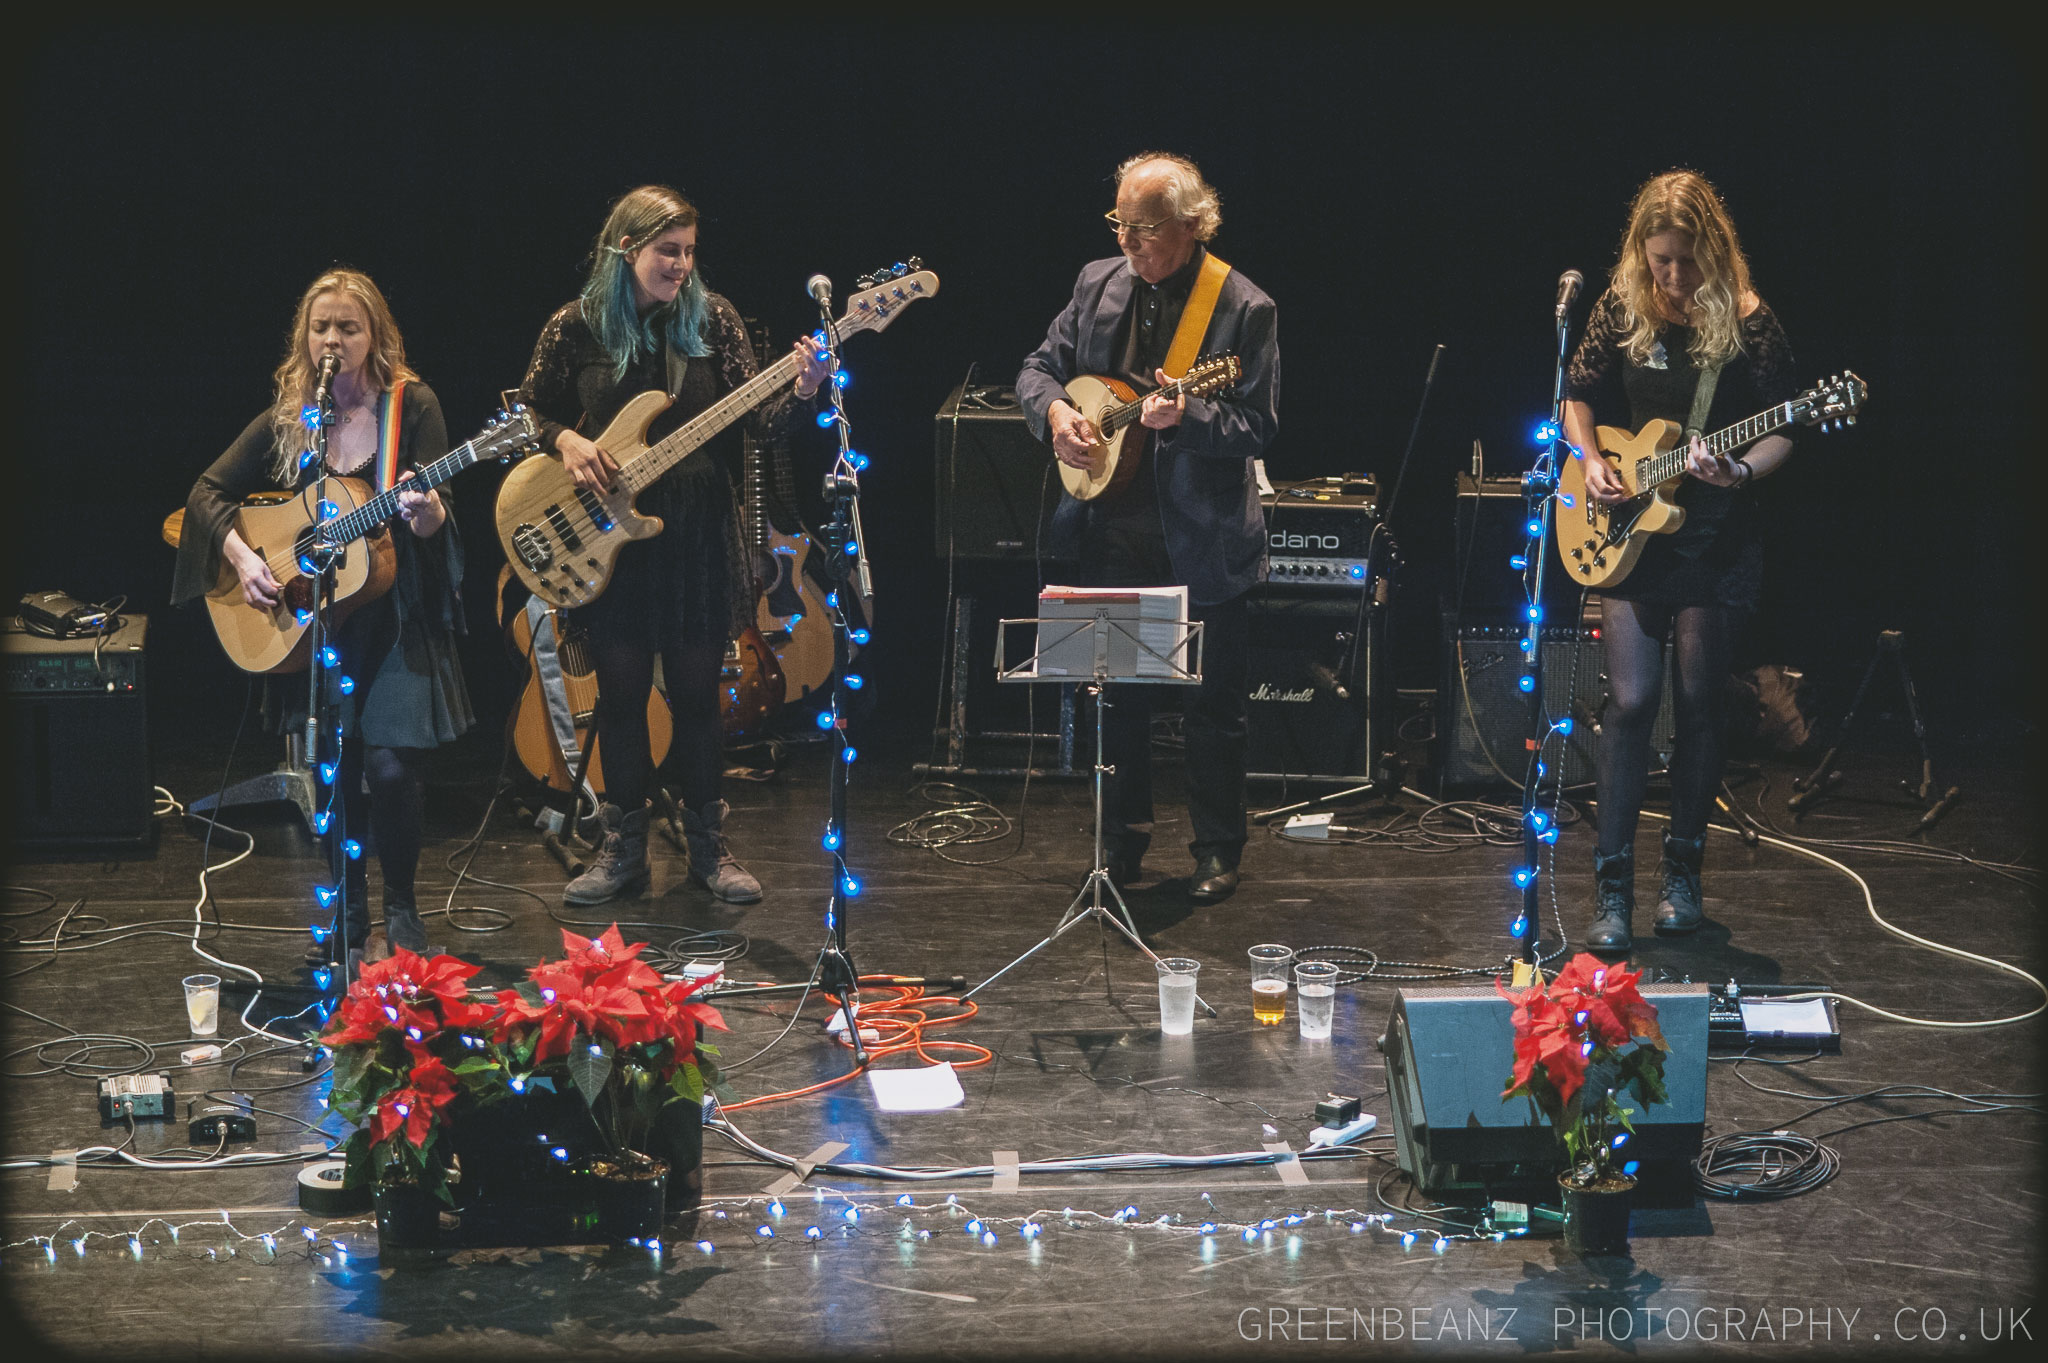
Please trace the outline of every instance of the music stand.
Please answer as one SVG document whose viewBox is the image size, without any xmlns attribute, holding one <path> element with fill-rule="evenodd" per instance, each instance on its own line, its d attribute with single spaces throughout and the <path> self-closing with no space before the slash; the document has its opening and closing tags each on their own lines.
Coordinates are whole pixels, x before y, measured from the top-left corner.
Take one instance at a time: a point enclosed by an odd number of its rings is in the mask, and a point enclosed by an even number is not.
<svg viewBox="0 0 2048 1363">
<path fill-rule="evenodd" d="M 1104 723 L 1105 689 L 1109 683 L 1200 685 L 1202 621 L 1140 619 L 1135 599 L 1099 602 L 1087 617 L 1000 619 L 996 645 L 997 680 L 1003 683 L 1074 682 L 1078 675 L 1071 670 L 1041 671 L 1041 663 L 1050 651 L 1075 644 L 1085 633 L 1092 648 L 1083 689 L 1095 698 L 1094 853 L 1090 874 L 1051 933 L 960 997 L 970 998 L 1081 923 L 1096 917 L 1114 927 L 1156 965 L 1160 958 L 1141 940 L 1131 911 L 1108 873 L 1104 844 L 1104 775 L 1113 769 L 1105 764 Z M 1011 626 L 1031 626 L 1038 632 L 1030 656 L 1014 667 L 1007 666 L 1007 629 Z M 1160 649 L 1140 635 L 1163 627 L 1171 636 Z M 1196 1002 L 1213 1018 L 1217 1011 L 1197 995 Z M 1104 903 L 1104 889 L 1115 902 L 1116 914 Z"/>
</svg>

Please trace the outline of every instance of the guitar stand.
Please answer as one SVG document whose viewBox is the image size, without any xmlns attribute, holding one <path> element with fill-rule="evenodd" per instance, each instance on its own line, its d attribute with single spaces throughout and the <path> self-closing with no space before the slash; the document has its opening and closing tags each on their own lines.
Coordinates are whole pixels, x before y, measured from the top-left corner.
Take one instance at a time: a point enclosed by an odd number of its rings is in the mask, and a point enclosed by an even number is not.
<svg viewBox="0 0 2048 1363">
<path fill-rule="evenodd" d="M 1914 797 L 1925 810 L 1914 831 L 1928 831 L 1960 798 L 1960 786 L 1950 786 L 1936 798 L 1936 786 L 1925 726 L 1918 707 L 1916 693 L 1904 657 L 1905 638 L 1902 630 L 1883 630 L 1880 635 L 1843 720 L 1837 738 L 1811 773 L 1794 781 L 1795 794 L 1788 799 L 1788 808 L 1797 814 L 1837 788 L 1845 778 L 1835 765 L 1852 736 L 1857 716 L 1882 659 L 1890 655 L 1896 671 L 1921 761 L 1921 777 L 1917 786 L 1903 777 L 1898 783 L 1900 790 Z"/>
</svg>

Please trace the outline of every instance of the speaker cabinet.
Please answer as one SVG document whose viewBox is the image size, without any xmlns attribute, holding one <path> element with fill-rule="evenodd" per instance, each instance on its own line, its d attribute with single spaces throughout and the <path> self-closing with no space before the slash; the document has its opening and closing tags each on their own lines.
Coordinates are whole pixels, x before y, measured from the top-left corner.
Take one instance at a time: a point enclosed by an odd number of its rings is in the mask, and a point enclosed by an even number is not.
<svg viewBox="0 0 2048 1363">
<path fill-rule="evenodd" d="M 1061 491 L 1051 447 L 1032 436 L 1012 388 L 975 385 L 965 381 L 951 392 L 935 416 L 936 492 L 935 551 L 941 559 L 1056 561 L 1041 552 L 1040 540 Z"/>
<path fill-rule="evenodd" d="M 1547 1119 L 1525 1098 L 1502 1100 L 1513 1066 L 1512 1004 L 1489 986 L 1460 986 L 1399 989 L 1380 1048 L 1384 1055 L 1399 1166 L 1426 1195 L 1530 1185 L 1553 1196 L 1562 1149 Z M 1657 1009 L 1659 1025 L 1669 1046 L 1664 1068 L 1667 1100 L 1633 1112 L 1632 1158 L 1640 1161 L 1638 1205 L 1692 1206 L 1689 1164 L 1697 1155 L 1704 1135 L 1709 989 L 1701 984 L 1642 985 L 1641 993 Z"/>
<path fill-rule="evenodd" d="M 1363 783 L 1374 779 L 1375 747 L 1370 717 L 1379 694 L 1378 607 L 1365 598 L 1366 591 L 1269 585 L 1255 590 L 1249 601 L 1250 677 L 1247 699 L 1247 773 L 1253 779 L 1315 779 Z"/>
<path fill-rule="evenodd" d="M 1462 625 L 1447 619 L 1444 630 L 1444 655 L 1437 703 L 1440 793 L 1517 784 L 1525 778 L 1530 730 L 1526 695 L 1517 686 L 1522 670 L 1521 631 L 1506 625 Z M 1594 781 L 1609 688 L 1597 629 L 1543 631 L 1542 709 L 1552 721 L 1570 716 L 1573 732 L 1553 739 L 1546 761 L 1554 761 L 1566 786 Z M 1669 756 L 1674 725 L 1668 643 L 1659 711 L 1652 735 L 1652 763 L 1661 768 Z"/>
<path fill-rule="evenodd" d="M 6 701 L 8 840 L 19 847 L 143 846 L 153 834 L 153 788 L 148 765 L 144 658 L 145 616 L 129 616 L 120 629 L 103 639 L 54 640 L 12 629 L 0 634 L 0 652 L 4 652 Z"/>
</svg>

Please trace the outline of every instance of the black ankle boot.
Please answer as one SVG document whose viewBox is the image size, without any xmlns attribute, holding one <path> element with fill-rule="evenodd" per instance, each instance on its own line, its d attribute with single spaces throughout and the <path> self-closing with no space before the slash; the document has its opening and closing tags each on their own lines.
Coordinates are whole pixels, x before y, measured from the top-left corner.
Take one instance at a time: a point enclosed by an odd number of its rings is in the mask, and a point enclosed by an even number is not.
<svg viewBox="0 0 2048 1363">
<path fill-rule="evenodd" d="M 1631 844 L 1612 854 L 1595 853 L 1596 915 L 1586 934 L 1587 949 L 1599 952 L 1626 952 L 1632 945 L 1632 918 L 1635 905 L 1633 848 Z"/>
<path fill-rule="evenodd" d="M 1705 838 L 1676 839 L 1667 832 L 1663 837 L 1662 891 L 1656 914 L 1655 931 L 1663 935 L 1682 935 L 1696 931 L 1703 919 L 1700 878 Z"/>
</svg>

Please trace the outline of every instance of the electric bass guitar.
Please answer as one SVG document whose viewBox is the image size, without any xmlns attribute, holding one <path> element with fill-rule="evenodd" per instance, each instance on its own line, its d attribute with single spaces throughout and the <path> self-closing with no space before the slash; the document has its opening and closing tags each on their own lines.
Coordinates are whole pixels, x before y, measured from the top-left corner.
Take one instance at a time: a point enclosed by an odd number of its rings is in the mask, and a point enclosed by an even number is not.
<svg viewBox="0 0 2048 1363">
<path fill-rule="evenodd" d="M 208 611 L 225 653 L 236 666 L 249 673 L 278 674 L 303 670 L 309 662 L 311 625 L 322 574 L 332 574 L 328 627 L 337 627 L 352 611 L 386 594 L 396 578 L 396 551 L 385 525 L 398 514 L 400 486 L 377 492 L 363 479 L 331 475 L 324 480 L 326 499 L 318 498 L 314 484 L 280 502 L 242 505 L 235 514 L 234 527 L 248 546 L 264 558 L 282 589 L 275 608 L 248 605 L 234 567 L 223 555 L 215 587 L 206 596 Z M 457 449 L 417 470 L 401 487 L 423 492 L 437 487 L 486 459 L 512 460 L 534 446 L 538 432 L 531 414 L 516 406 Z"/>
<path fill-rule="evenodd" d="M 1676 532 L 1687 514 L 1671 498 L 1686 475 L 1690 446 L 1680 422 L 1653 419 L 1634 435 L 1615 427 L 1597 427 L 1597 456 L 1608 459 L 1631 495 L 1615 504 L 1599 504 L 1587 494 L 1581 460 L 1567 458 L 1559 476 L 1556 540 L 1559 557 L 1571 581 L 1592 589 L 1611 587 L 1629 576 L 1652 535 Z M 1789 400 L 1702 438 L 1710 454 L 1725 455 L 1790 425 L 1816 425 L 1829 430 L 1853 424 L 1869 392 L 1863 379 L 1846 370 Z"/>
<path fill-rule="evenodd" d="M 1064 385 L 1068 401 L 1089 421 L 1099 436 L 1088 453 L 1091 463 L 1086 471 L 1061 462 L 1057 465 L 1066 492 L 1077 500 L 1086 501 L 1120 490 L 1134 478 L 1142 457 L 1146 431 L 1141 425 L 1133 435 L 1146 396 L 1156 395 L 1166 399 L 1208 396 L 1234 383 L 1241 376 L 1241 361 L 1233 354 L 1198 360 L 1185 375 L 1144 396 L 1120 379 L 1092 375 L 1078 376 Z"/>
<path fill-rule="evenodd" d="M 785 700 L 802 700 L 827 682 L 834 667 L 833 630 L 814 559 L 823 556 L 821 551 L 801 529 L 793 535 L 783 533 L 769 516 L 766 489 L 768 454 L 749 436 L 744 444 L 745 478 L 743 525 L 756 562 L 759 591 L 755 615 L 756 631 L 770 648 L 783 676 Z"/>
<path fill-rule="evenodd" d="M 508 474 L 497 496 L 496 525 L 507 559 L 527 587 L 552 605 L 567 607 L 589 604 L 608 587 L 619 552 L 629 543 L 659 534 L 663 521 L 638 514 L 633 502 L 637 494 L 727 427 L 792 383 L 800 365 L 792 351 L 650 447 L 646 429 L 673 401 L 654 389 L 632 398 L 595 441 L 619 467 L 610 489 L 600 494 L 577 488 L 558 458 L 530 460 Z M 911 303 L 938 292 L 938 278 L 914 259 L 879 283 L 854 293 L 835 327 L 841 337 L 886 328 Z"/>
</svg>

